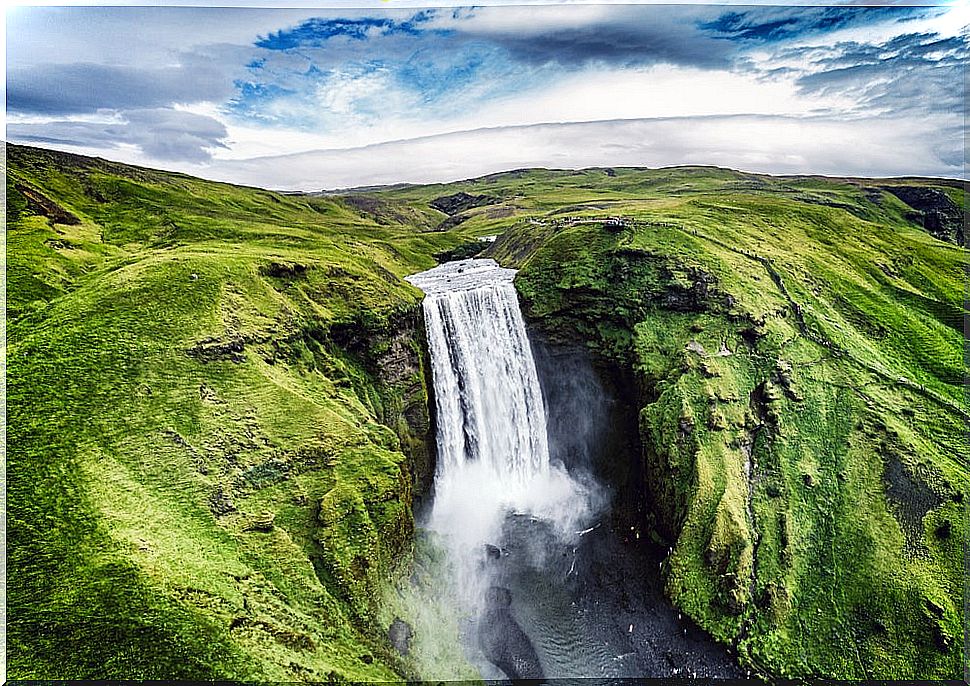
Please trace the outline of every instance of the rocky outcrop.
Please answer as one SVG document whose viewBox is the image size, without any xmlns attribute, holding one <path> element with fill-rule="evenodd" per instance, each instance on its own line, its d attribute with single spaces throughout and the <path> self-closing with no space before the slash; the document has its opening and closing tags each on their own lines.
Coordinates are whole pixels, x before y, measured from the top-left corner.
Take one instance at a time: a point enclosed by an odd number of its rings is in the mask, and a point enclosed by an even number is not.
<svg viewBox="0 0 970 686">
<path fill-rule="evenodd" d="M 928 233 L 941 240 L 961 246 L 966 246 L 963 211 L 946 193 L 938 189 L 919 186 L 884 186 L 885 190 L 894 195 L 915 210 L 906 215 L 907 219 L 922 226 Z"/>
<path fill-rule="evenodd" d="M 336 325 L 331 328 L 330 335 L 337 345 L 359 359 L 367 371 L 372 374 L 381 390 L 382 402 L 378 410 L 380 420 L 395 431 L 401 442 L 401 447 L 408 459 L 414 499 L 418 503 L 430 490 L 434 475 L 435 441 L 432 429 L 432 387 L 425 340 L 424 319 L 419 302 L 413 308 L 393 316 L 385 323 L 379 324 L 357 321 Z"/>
<path fill-rule="evenodd" d="M 15 189 L 25 198 L 27 210 L 33 214 L 46 217 L 52 224 L 75 225 L 80 224 L 80 219 L 76 216 L 59 205 L 39 191 L 35 189 L 22 184 L 16 184 Z"/>
<path fill-rule="evenodd" d="M 395 618 L 392 622 L 388 629 L 388 639 L 392 646 L 402 655 L 408 655 L 413 634 L 413 629 L 408 623 L 399 618 Z"/>
<path fill-rule="evenodd" d="M 473 195 L 463 192 L 459 192 L 454 194 L 435 198 L 429 204 L 431 207 L 449 215 L 456 215 L 469 209 L 499 203 L 499 199 L 485 194 Z"/>
</svg>

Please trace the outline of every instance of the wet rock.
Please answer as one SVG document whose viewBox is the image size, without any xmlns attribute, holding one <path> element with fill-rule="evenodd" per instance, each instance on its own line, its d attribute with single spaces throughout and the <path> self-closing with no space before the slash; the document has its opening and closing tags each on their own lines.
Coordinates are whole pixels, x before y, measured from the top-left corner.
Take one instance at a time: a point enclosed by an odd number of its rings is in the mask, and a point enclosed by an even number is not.
<svg viewBox="0 0 970 686">
<path fill-rule="evenodd" d="M 500 587 L 490 587 L 486 594 L 486 609 L 479 621 L 479 645 L 487 659 L 504 673 L 510 679 L 543 679 L 543 674 L 540 662 L 531 641 L 522 629 L 511 613 L 511 593 L 508 589 Z"/>
<path fill-rule="evenodd" d="M 396 617 L 389 626 L 388 631 L 388 639 L 392 646 L 402 655 L 408 655 L 413 634 L 413 629 L 408 623 L 401 619 Z"/>
</svg>

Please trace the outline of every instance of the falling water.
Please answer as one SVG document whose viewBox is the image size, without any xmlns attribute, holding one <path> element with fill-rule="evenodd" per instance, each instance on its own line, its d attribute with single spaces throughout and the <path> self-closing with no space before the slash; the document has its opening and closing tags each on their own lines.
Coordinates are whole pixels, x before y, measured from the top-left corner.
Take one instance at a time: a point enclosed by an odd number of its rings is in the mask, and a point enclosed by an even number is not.
<svg viewBox="0 0 970 686">
<path fill-rule="evenodd" d="M 589 499 L 561 465 L 550 462 L 546 430 L 546 415 L 535 364 L 513 284 L 515 270 L 501 268 L 493 260 L 475 259 L 447 263 L 408 278 L 425 293 L 424 310 L 436 401 L 438 462 L 436 471 L 434 502 L 427 527 L 441 536 L 457 567 L 458 581 L 469 610 L 478 607 L 489 580 L 480 567 L 486 549 L 501 544 L 502 528 L 509 516 L 531 517 L 548 523 L 565 536 L 581 524 L 589 509 Z"/>
<path fill-rule="evenodd" d="M 458 473 L 468 462 L 479 462 L 493 477 L 510 486 L 530 481 L 548 469 L 549 457 L 546 434 L 545 413 L 535 366 L 512 281 L 515 270 L 499 268 L 492 260 L 467 260 L 448 264 L 413 277 L 412 282 L 427 293 L 424 307 L 433 371 L 438 417 L 439 474 L 444 478 Z"/>
</svg>

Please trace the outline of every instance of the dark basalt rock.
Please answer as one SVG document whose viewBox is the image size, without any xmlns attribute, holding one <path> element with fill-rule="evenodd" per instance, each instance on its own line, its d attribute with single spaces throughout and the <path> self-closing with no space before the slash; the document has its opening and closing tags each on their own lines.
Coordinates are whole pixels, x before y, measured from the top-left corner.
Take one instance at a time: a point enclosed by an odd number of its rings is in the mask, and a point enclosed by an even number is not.
<svg viewBox="0 0 970 686">
<path fill-rule="evenodd" d="M 434 199 L 428 204 L 433 208 L 450 215 L 455 215 L 472 208 L 493 204 L 499 202 L 499 199 L 488 195 L 472 195 L 464 192 L 460 192 L 452 195 L 442 196 Z"/>
<path fill-rule="evenodd" d="M 388 639 L 392 646 L 402 655 L 407 655 L 410 650 L 410 643 L 413 636 L 413 629 L 408 623 L 399 618 L 395 618 L 388 629 Z"/>
<path fill-rule="evenodd" d="M 962 246 L 966 245 L 963 227 L 963 210 L 947 195 L 938 189 L 919 186 L 888 186 L 884 189 L 892 194 L 917 211 L 907 214 L 907 219 L 922 226 L 926 231 L 938 239 Z"/>
<path fill-rule="evenodd" d="M 48 218 L 52 224 L 75 225 L 80 224 L 80 219 L 66 210 L 37 190 L 22 184 L 16 184 L 15 189 L 25 198 L 27 207 L 31 213 Z"/>
<path fill-rule="evenodd" d="M 191 348 L 186 351 L 188 355 L 202 362 L 209 362 L 227 360 L 238 364 L 245 361 L 244 349 L 246 344 L 241 338 L 235 338 L 228 340 L 224 340 L 214 337 L 209 337 L 198 342 Z"/>
<path fill-rule="evenodd" d="M 275 278 L 290 279 L 305 276 L 307 269 L 307 265 L 296 263 L 273 262 L 260 269 L 264 275 Z"/>
<path fill-rule="evenodd" d="M 210 495 L 209 500 L 210 511 L 217 517 L 225 515 L 237 511 L 236 506 L 220 484 Z"/>
<path fill-rule="evenodd" d="M 918 554 L 925 550 L 923 521 L 927 514 L 942 503 L 942 499 L 918 473 L 903 463 L 896 449 L 888 444 L 884 444 L 883 451 L 885 459 L 883 477 L 885 492 L 891 511 L 899 523 L 905 537 L 907 553 Z"/>
<path fill-rule="evenodd" d="M 456 214 L 450 216 L 437 225 L 434 230 L 437 231 L 446 231 L 459 225 L 466 221 L 471 217 L 468 215 L 460 214 Z"/>
<path fill-rule="evenodd" d="M 486 594 L 486 609 L 480 619 L 479 628 L 479 645 L 487 659 L 513 680 L 542 680 L 543 674 L 538 657 L 530 639 L 522 629 L 511 613 L 511 593 L 507 588 L 491 587 Z"/>
</svg>

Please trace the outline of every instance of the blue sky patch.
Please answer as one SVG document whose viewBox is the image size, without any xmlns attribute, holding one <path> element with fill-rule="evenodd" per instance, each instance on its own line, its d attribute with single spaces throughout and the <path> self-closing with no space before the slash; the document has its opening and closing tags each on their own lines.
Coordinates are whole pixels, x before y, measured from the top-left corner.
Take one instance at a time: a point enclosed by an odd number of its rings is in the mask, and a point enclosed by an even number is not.
<svg viewBox="0 0 970 686">
<path fill-rule="evenodd" d="M 331 39 L 342 37 L 350 40 L 363 41 L 371 38 L 399 34 L 416 36 L 425 31 L 421 25 L 431 20 L 435 15 L 434 10 L 424 10 L 403 21 L 399 21 L 384 17 L 368 17 L 356 19 L 336 18 L 315 18 L 307 20 L 293 28 L 279 30 L 257 40 L 255 46 L 270 50 L 288 50 L 311 47 L 321 47 Z"/>
<path fill-rule="evenodd" d="M 717 37 L 739 40 L 766 42 L 775 42 L 807 35 L 819 34 L 847 27 L 893 18 L 901 21 L 926 13 L 927 8 L 915 7 L 848 7 L 806 8 L 779 10 L 760 8 L 741 12 L 733 11 L 724 13 L 713 21 L 697 24 L 701 30 Z"/>
</svg>

